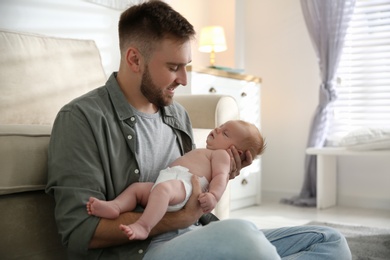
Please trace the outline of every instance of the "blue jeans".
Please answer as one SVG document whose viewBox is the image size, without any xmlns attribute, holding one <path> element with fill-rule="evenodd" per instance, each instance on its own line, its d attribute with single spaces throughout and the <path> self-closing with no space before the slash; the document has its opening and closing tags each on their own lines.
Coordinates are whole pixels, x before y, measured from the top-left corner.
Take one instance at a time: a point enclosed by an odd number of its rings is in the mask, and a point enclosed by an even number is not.
<svg viewBox="0 0 390 260">
<path fill-rule="evenodd" d="M 156 259 L 163 260 L 167 259 L 212 260 L 231 260 L 235 259 L 246 260 L 258 259 L 267 260 L 285 259 L 316 260 L 327 259 L 348 260 L 352 259 L 348 245 L 345 238 L 337 231 L 328 227 L 312 226 L 299 226 L 274 229 L 270 229 L 259 231 L 253 223 L 244 220 L 231 219 L 221 221 L 213 222 L 208 225 L 180 235 L 168 241 L 150 247 L 144 258 L 146 260 L 152 260 Z"/>
</svg>

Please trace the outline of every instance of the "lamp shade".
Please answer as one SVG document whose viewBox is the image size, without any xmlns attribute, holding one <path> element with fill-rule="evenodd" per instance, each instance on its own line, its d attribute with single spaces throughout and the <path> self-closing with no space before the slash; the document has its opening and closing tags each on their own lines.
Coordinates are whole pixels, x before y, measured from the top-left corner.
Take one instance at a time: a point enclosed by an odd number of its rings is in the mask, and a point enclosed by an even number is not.
<svg viewBox="0 0 390 260">
<path fill-rule="evenodd" d="M 227 48 L 224 31 L 223 27 L 219 26 L 210 26 L 202 28 L 200 38 L 199 47 L 199 51 L 204 52 L 210 53 L 213 52 L 221 52 L 227 50 Z"/>
</svg>

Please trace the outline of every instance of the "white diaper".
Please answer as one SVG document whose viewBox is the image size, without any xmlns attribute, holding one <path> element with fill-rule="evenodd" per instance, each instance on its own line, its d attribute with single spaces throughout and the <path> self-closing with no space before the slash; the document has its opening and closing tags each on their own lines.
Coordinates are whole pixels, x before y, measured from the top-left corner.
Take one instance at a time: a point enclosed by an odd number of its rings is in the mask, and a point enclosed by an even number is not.
<svg viewBox="0 0 390 260">
<path fill-rule="evenodd" d="M 177 211 L 181 209 L 187 202 L 189 198 L 192 193 L 191 174 L 188 169 L 182 166 L 175 166 L 173 167 L 168 167 L 167 169 L 161 170 L 159 175 L 155 183 L 152 188 L 152 190 L 158 184 L 169 180 L 173 180 L 177 179 L 182 181 L 184 185 L 186 193 L 186 197 L 184 201 L 178 204 L 169 206 L 167 210 L 169 212 Z M 201 188 L 203 192 L 206 192 L 208 187 L 209 183 L 205 177 L 200 177 L 199 180 Z"/>
</svg>

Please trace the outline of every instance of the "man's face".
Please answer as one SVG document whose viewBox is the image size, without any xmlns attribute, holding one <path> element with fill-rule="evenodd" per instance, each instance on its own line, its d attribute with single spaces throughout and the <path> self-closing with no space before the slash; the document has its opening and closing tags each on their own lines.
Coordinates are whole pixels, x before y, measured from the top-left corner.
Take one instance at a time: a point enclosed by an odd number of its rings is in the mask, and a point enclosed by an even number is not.
<svg viewBox="0 0 390 260">
<path fill-rule="evenodd" d="M 151 56 L 149 62 L 145 67 L 140 88 L 143 95 L 152 103 L 159 107 L 166 106 L 172 103 L 175 90 L 179 85 L 187 85 L 187 79 L 185 67 L 191 60 L 191 47 L 189 41 L 182 43 L 169 39 L 165 39 Z"/>
</svg>

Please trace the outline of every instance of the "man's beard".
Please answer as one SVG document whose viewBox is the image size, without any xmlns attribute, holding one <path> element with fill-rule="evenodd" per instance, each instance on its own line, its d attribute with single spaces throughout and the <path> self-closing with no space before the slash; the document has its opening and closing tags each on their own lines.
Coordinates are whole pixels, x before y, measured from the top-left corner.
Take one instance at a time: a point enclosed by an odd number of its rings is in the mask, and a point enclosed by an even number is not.
<svg viewBox="0 0 390 260">
<path fill-rule="evenodd" d="M 146 66 L 142 78 L 141 86 L 140 88 L 143 95 L 147 98 L 149 102 L 159 107 L 170 105 L 173 101 L 172 96 L 164 96 L 163 91 L 163 89 L 158 88 L 153 82 L 150 74 L 148 66 Z"/>
</svg>

